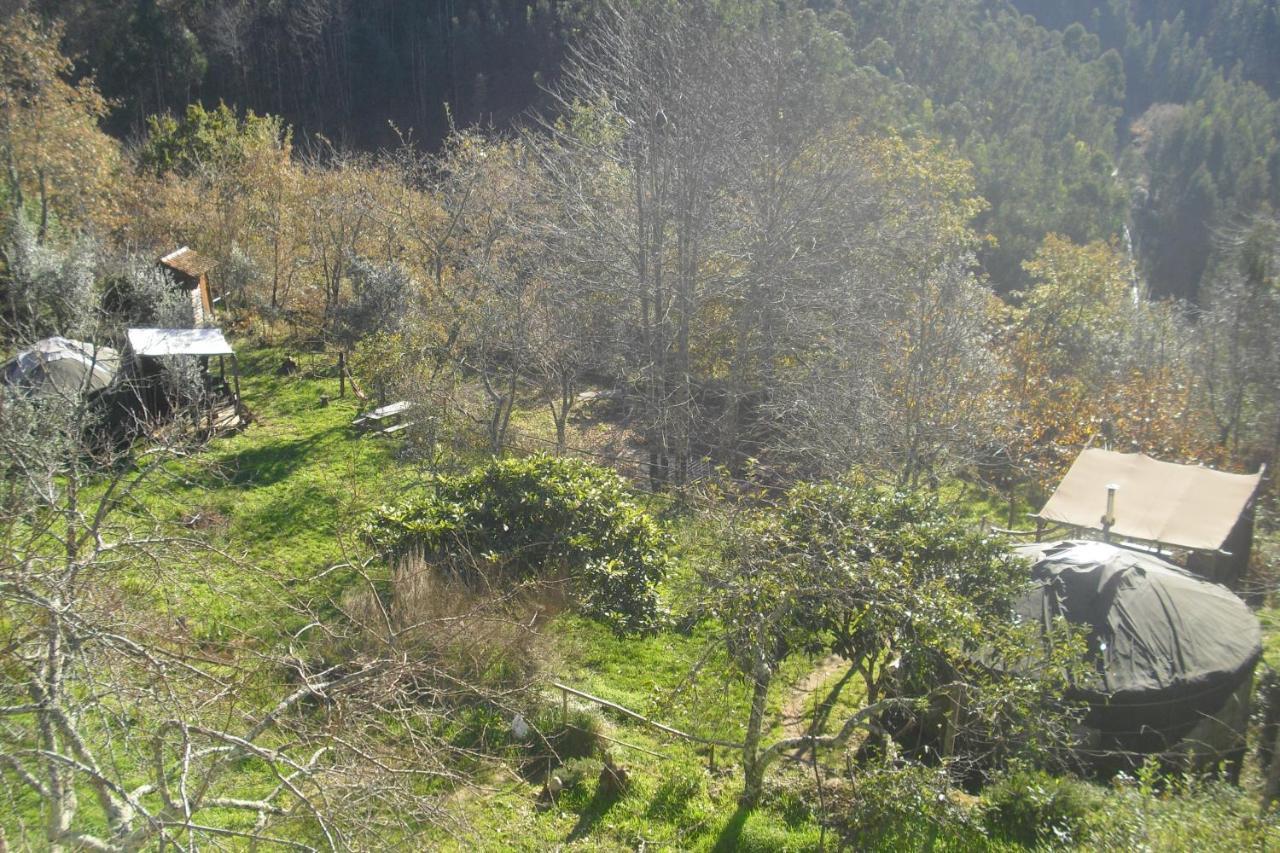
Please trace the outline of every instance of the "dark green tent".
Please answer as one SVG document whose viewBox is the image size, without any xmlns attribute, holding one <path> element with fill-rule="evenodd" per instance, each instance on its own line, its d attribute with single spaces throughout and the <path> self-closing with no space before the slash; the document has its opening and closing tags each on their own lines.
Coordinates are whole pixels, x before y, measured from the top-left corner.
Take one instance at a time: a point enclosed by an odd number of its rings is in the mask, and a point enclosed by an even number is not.
<svg viewBox="0 0 1280 853">
<path fill-rule="evenodd" d="M 1261 656 L 1261 625 L 1245 603 L 1229 590 L 1148 554 L 1095 541 L 1065 541 L 1022 546 L 1017 552 L 1032 561 L 1032 588 L 1015 607 L 1020 616 L 1047 625 L 1059 617 L 1087 628 L 1094 671 L 1090 679 L 1076 686 L 1078 696 L 1089 703 L 1088 724 L 1094 739 L 1080 750 L 1106 764 L 1139 765 L 1143 756 L 1173 752 L 1196 753 L 1198 758 L 1238 758 L 1243 749 L 1243 734 L 1254 667 Z"/>
</svg>

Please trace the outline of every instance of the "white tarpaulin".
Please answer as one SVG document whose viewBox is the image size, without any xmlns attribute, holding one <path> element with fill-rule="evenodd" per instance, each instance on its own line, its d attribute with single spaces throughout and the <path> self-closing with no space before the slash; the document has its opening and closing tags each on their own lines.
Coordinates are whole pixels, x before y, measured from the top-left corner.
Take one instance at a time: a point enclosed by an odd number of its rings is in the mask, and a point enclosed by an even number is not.
<svg viewBox="0 0 1280 853">
<path fill-rule="evenodd" d="M 1121 537 L 1201 550 L 1219 550 L 1242 514 L 1248 508 L 1263 474 L 1244 475 L 1232 474 L 1201 467 L 1162 462 L 1140 454 L 1128 454 L 1089 448 L 1081 453 L 1038 516 L 1044 520 L 1089 529 L 1102 530 L 1102 516 L 1106 513 L 1107 485 L 1118 485 L 1111 533 Z"/>
<path fill-rule="evenodd" d="M 144 328 L 132 328 L 127 331 L 130 349 L 137 355 L 147 357 L 181 355 L 204 356 L 231 355 L 235 354 L 218 328 L 166 329 Z"/>
</svg>

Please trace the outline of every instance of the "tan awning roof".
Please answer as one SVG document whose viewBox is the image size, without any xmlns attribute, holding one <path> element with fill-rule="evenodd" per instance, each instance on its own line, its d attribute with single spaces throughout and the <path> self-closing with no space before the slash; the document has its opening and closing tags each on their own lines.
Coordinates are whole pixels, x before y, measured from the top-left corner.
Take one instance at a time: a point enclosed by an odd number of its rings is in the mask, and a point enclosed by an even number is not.
<svg viewBox="0 0 1280 853">
<path fill-rule="evenodd" d="M 1219 550 L 1242 513 L 1248 508 L 1263 473 L 1248 475 L 1231 474 L 1201 467 L 1162 462 L 1140 454 L 1128 454 L 1088 448 L 1081 453 L 1038 516 L 1045 520 L 1090 529 L 1102 529 L 1101 519 L 1106 510 L 1107 485 L 1118 485 L 1112 532 L 1118 536 L 1200 550 Z"/>
</svg>

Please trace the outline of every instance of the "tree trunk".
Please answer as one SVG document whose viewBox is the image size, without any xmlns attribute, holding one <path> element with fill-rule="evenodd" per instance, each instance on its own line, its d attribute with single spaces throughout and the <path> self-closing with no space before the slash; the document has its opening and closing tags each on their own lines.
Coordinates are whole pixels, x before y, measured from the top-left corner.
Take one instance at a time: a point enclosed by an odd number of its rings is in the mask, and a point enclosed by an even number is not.
<svg viewBox="0 0 1280 853">
<path fill-rule="evenodd" d="M 560 380 L 560 405 L 558 410 L 552 405 L 552 411 L 556 432 L 556 450 L 558 454 L 563 454 L 567 447 L 567 422 L 575 397 L 575 392 L 573 379 L 568 371 L 561 371 Z"/>
<path fill-rule="evenodd" d="M 760 762 L 759 749 L 767 703 L 767 697 L 772 675 L 770 670 L 762 665 L 758 669 L 755 677 L 751 709 L 743 749 L 744 786 L 740 801 L 741 806 L 753 809 L 758 803 L 762 790 L 765 765 Z"/>
</svg>

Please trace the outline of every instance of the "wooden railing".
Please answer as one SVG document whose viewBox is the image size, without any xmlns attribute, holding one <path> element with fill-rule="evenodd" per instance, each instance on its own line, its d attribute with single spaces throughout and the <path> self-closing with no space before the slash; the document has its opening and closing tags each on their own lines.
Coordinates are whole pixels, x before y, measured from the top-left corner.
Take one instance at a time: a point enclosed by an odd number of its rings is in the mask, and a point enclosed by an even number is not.
<svg viewBox="0 0 1280 853">
<path fill-rule="evenodd" d="M 573 695 L 614 711 L 642 723 L 671 736 L 708 747 L 708 758 L 710 770 L 715 770 L 715 750 L 717 746 L 733 750 L 742 750 L 743 744 L 691 734 L 651 719 L 621 705 L 574 688 L 559 682 L 552 682 L 552 686 L 561 691 L 562 724 L 568 726 L 568 696 Z M 623 742 L 610 739 L 619 744 L 644 751 L 649 751 Z"/>
</svg>

